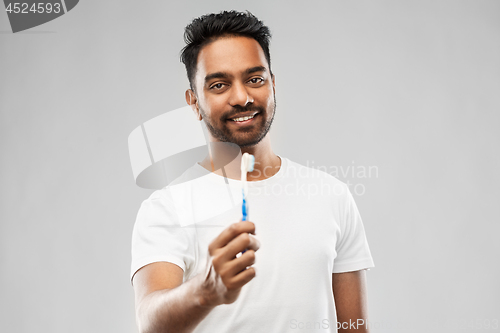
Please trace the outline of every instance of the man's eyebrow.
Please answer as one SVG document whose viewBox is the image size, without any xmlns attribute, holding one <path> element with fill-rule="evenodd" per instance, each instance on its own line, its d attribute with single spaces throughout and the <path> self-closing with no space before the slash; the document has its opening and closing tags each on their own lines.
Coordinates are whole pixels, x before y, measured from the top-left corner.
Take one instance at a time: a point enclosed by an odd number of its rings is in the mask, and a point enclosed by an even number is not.
<svg viewBox="0 0 500 333">
<path fill-rule="evenodd" d="M 222 72 L 215 72 L 210 74 L 205 77 L 205 83 L 213 79 L 223 78 L 227 78 L 231 77 L 228 73 Z"/>
<path fill-rule="evenodd" d="M 251 74 L 257 72 L 265 72 L 268 70 L 263 66 L 256 66 L 251 68 L 250 68 L 245 71 L 245 74 Z"/>
<path fill-rule="evenodd" d="M 205 77 L 205 83 L 206 83 L 213 79 L 221 79 L 219 78 L 226 79 L 231 77 L 233 76 L 225 72 L 216 72 L 210 74 Z M 248 75 L 257 72 L 265 72 L 267 71 L 266 67 L 262 66 L 255 66 L 244 71 L 244 74 Z"/>
</svg>

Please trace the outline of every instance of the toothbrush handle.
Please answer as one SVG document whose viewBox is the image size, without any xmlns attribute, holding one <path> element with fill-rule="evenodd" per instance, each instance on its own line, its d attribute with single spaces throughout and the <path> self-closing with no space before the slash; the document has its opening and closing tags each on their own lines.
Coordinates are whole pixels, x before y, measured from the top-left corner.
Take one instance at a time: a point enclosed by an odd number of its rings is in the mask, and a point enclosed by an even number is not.
<svg viewBox="0 0 500 333">
<path fill-rule="evenodd" d="M 247 219 L 247 207 L 246 200 L 247 199 L 243 198 L 242 211 L 242 221 L 246 221 Z"/>
<path fill-rule="evenodd" d="M 247 219 L 247 204 L 245 196 L 243 190 L 243 195 L 242 212 L 242 221 L 246 221 Z M 241 252 L 242 254 L 246 252 L 246 250 L 244 250 Z"/>
</svg>

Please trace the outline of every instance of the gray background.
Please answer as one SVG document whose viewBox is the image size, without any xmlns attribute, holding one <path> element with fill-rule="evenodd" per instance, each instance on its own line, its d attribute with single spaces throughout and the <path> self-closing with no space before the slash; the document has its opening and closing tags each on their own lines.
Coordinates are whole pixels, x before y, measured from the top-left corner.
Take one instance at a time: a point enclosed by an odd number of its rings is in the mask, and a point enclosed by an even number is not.
<svg viewBox="0 0 500 333">
<path fill-rule="evenodd" d="M 132 289 L 129 279 L 131 231 L 139 205 L 151 192 L 134 185 L 128 154 L 127 137 L 134 128 L 153 117 L 184 105 L 184 92 L 187 86 L 183 65 L 178 60 L 184 26 L 195 16 L 224 9 L 250 10 L 269 25 L 273 33 L 271 53 L 277 88 L 277 114 L 271 135 L 275 152 L 303 164 L 339 168 L 376 166 L 378 173 L 365 177 L 350 174 L 338 177 L 365 190 L 355 197 L 363 217 L 376 268 L 369 271 L 369 306 L 373 332 L 402 332 L 485 331 L 485 320 L 500 320 L 499 289 L 499 234 L 500 160 L 498 152 L 500 111 L 500 1 L 211 1 L 185 2 L 86 0 L 60 18 L 21 34 L 11 34 L 5 11 L 0 12 L 0 138 L 1 160 L 0 271 L 0 332 L 136 332 Z"/>
</svg>

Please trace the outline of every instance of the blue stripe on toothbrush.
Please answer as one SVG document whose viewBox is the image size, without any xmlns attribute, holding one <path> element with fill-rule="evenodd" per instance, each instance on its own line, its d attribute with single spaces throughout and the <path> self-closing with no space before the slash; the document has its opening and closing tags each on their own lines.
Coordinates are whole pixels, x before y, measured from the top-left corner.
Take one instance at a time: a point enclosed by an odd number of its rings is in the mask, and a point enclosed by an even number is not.
<svg viewBox="0 0 500 333">
<path fill-rule="evenodd" d="M 243 199 L 242 208 L 242 212 L 243 218 L 242 216 L 242 221 L 246 221 L 247 219 L 247 210 L 246 205 L 247 207 L 246 200 L 246 199 L 244 195 L 244 190 L 243 192 Z"/>
<path fill-rule="evenodd" d="M 246 221 L 247 219 L 247 205 L 245 196 L 244 191 L 242 188 L 243 199 L 242 208 L 242 221 Z M 244 250 L 243 249 L 242 254 L 246 252 L 246 250 Z"/>
</svg>

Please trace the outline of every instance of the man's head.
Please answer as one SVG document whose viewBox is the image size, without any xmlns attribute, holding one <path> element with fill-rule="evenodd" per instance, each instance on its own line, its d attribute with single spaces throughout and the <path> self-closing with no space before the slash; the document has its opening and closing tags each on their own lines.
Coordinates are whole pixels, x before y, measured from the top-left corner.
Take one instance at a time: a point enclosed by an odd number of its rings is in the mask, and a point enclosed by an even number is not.
<svg viewBox="0 0 500 333">
<path fill-rule="evenodd" d="M 224 11 L 218 14 L 208 14 L 195 19 L 185 28 L 184 39 L 187 45 L 183 49 L 181 55 L 181 60 L 185 65 L 187 74 L 191 89 L 195 91 L 194 78 L 196 74 L 198 56 L 202 48 L 208 44 L 222 37 L 231 36 L 242 36 L 255 39 L 259 44 L 263 51 L 266 58 L 269 69 L 271 71 L 271 65 L 269 47 L 271 35 L 269 28 L 261 21 L 249 12 Z"/>
<path fill-rule="evenodd" d="M 231 142 L 243 147 L 253 147 L 265 138 L 273 121 L 275 112 L 274 77 L 270 70 L 269 41 L 269 29 L 250 13 L 225 12 L 218 14 L 210 14 L 194 20 L 186 29 L 186 41 L 190 42 L 183 50 L 182 58 L 186 65 L 191 87 L 186 93 L 186 101 L 194 110 L 199 120 L 203 119 L 213 139 L 222 142 Z M 254 117 L 243 122 L 241 117 Z"/>
</svg>

